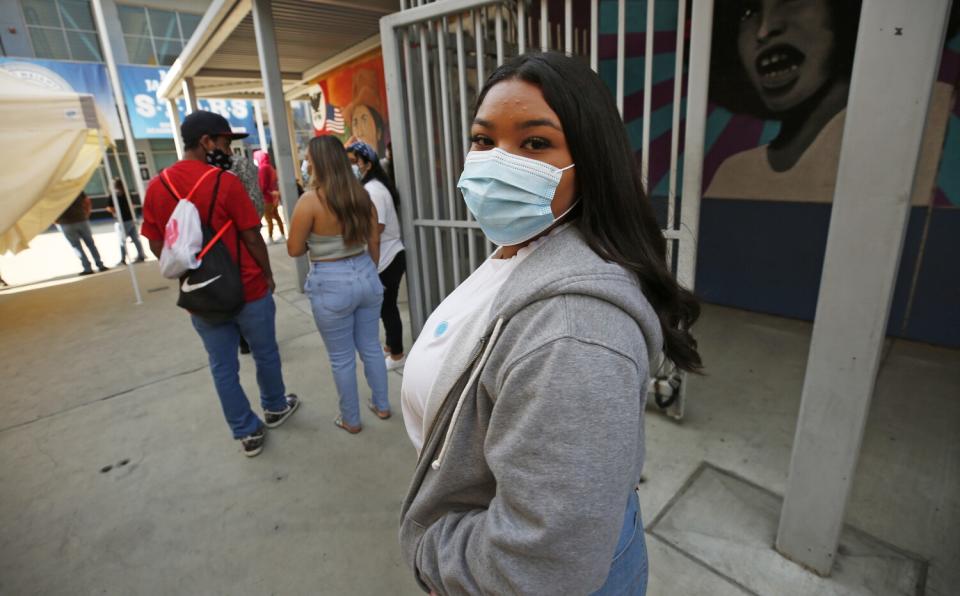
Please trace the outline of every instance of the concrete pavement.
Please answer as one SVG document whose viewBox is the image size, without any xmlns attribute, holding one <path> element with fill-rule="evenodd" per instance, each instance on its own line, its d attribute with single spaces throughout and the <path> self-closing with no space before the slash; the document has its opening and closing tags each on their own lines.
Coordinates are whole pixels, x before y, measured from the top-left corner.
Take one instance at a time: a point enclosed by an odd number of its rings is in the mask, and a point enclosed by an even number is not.
<svg viewBox="0 0 960 596">
<path fill-rule="evenodd" d="M 223 421 L 202 347 L 185 314 L 175 306 L 175 284 L 159 276 L 154 262 L 136 266 L 145 302 L 134 306 L 126 270 L 0 292 L 0 371 L 6 416 L 0 424 L 0 594 L 416 594 L 418 590 L 400 559 L 396 538 L 399 506 L 415 461 L 399 415 L 399 374 L 390 375 L 390 398 L 397 416 L 382 422 L 364 410 L 364 431 L 355 437 L 335 428 L 336 398 L 328 361 L 305 300 L 292 283 L 292 264 L 279 245 L 270 247 L 277 279 L 277 328 L 287 386 L 304 398 L 303 408 L 281 428 L 269 432 L 265 453 L 251 460 L 242 456 Z M 785 482 L 809 338 L 809 324 L 708 306 L 698 331 L 709 374 L 691 380 L 686 419 L 680 425 L 652 412 L 647 417 L 648 459 L 640 506 L 648 525 L 675 499 L 704 460 L 781 495 Z M 927 564 L 926 595 L 948 596 L 960 582 L 960 352 L 900 341 L 892 344 L 880 375 L 847 521 L 860 530 L 921 557 Z M 688 596 L 763 593 L 733 580 L 674 545 L 648 534 L 651 574 L 648 595 Z M 241 376 L 246 389 L 255 392 L 253 361 L 243 356 Z M 777 594 L 796 594 L 787 574 Z M 42 237 L 53 248 L 63 238 Z"/>
</svg>

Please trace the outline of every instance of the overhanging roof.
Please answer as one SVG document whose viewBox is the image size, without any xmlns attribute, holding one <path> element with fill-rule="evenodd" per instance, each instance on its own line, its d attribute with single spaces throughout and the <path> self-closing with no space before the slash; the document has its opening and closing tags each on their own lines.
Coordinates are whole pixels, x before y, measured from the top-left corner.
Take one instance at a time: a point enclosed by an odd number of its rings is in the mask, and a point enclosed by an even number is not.
<svg viewBox="0 0 960 596">
<path fill-rule="evenodd" d="M 304 82 L 322 73 L 318 71 L 339 57 L 346 61 L 379 46 L 379 19 L 398 10 L 398 0 L 273 0 L 272 6 L 280 65 L 285 91 L 295 95 L 305 88 Z M 214 0 L 178 59 L 162 81 L 158 93 L 161 98 L 174 98 L 182 95 L 181 82 L 191 76 L 198 97 L 262 97 L 259 60 L 251 10 L 251 0 Z"/>
</svg>

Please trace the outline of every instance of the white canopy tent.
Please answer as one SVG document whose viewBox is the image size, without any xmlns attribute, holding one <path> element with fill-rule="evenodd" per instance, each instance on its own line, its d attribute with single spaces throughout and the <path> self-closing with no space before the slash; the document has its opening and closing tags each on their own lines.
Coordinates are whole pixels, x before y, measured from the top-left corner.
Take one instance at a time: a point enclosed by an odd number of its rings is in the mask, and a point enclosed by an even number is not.
<svg viewBox="0 0 960 596">
<path fill-rule="evenodd" d="M 0 70 L 0 164 L 0 188 L 3 192 L 4 207 L 0 212 L 0 254 L 10 251 L 16 253 L 26 249 L 33 238 L 47 229 L 77 196 L 91 178 L 102 159 L 111 179 L 111 168 L 107 157 L 107 145 L 112 146 L 107 127 L 97 110 L 93 97 L 88 94 L 48 89 Z M 134 271 L 129 268 L 138 304 L 141 298 Z M 109 185 L 118 219 L 120 211 L 115 190 Z"/>
</svg>

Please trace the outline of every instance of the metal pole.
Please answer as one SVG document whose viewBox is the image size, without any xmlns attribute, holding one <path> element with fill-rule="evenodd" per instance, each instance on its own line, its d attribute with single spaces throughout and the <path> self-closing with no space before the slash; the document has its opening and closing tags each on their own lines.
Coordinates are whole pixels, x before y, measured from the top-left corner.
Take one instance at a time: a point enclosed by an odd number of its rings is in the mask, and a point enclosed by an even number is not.
<svg viewBox="0 0 960 596">
<path fill-rule="evenodd" d="M 598 0 L 591 0 L 590 9 L 590 61 L 591 69 L 598 73 L 599 16 Z M 686 0 L 682 0 L 681 4 L 685 4 Z"/>
<path fill-rule="evenodd" d="M 445 17 L 439 24 L 438 36 L 439 69 L 442 125 L 444 148 L 444 158 L 448 213 L 448 219 L 457 219 L 455 203 L 457 192 L 454 176 L 453 149 L 453 133 L 451 129 L 451 113 L 447 57 L 447 34 L 449 27 Z M 461 279 L 460 246 L 457 229 L 450 229 L 452 254 L 453 278 L 455 288 L 460 285 Z"/>
<path fill-rule="evenodd" d="M 863 3 L 820 288 L 787 484 L 776 542 L 777 551 L 824 576 L 832 571 L 877 375 L 910 209 L 910 199 L 931 95 L 939 65 L 951 0 L 929 0 L 919 3 L 896 0 L 874 0 Z"/>
<path fill-rule="evenodd" d="M 274 151 L 280 191 L 288 222 L 292 220 L 292 215 L 297 199 L 296 175 L 288 125 L 285 110 L 285 99 L 275 33 L 271 0 L 252 0 L 252 10 L 257 47 L 268 112 L 272 127 Z M 295 258 L 297 271 L 296 287 L 302 289 L 308 270 L 306 257 Z"/>
<path fill-rule="evenodd" d="M 92 6 L 98 32 L 98 36 L 102 47 L 105 60 L 117 109 L 119 114 L 125 142 L 132 171 L 139 172 L 139 165 L 137 161 L 135 143 L 124 98 L 112 45 L 107 30 L 105 17 L 101 0 L 92 0 Z M 135 176 L 135 182 L 138 194 L 142 200 L 145 195 L 143 185 L 139 176 Z"/>
<path fill-rule="evenodd" d="M 541 51 L 545 52 L 548 51 L 549 45 L 549 33 L 548 10 L 548 0 L 541 0 L 540 9 L 540 41 Z"/>
<path fill-rule="evenodd" d="M 189 114 L 199 110 L 198 106 L 195 85 L 192 77 L 182 79 L 182 89 L 186 107 L 186 113 Z"/>
<path fill-rule="evenodd" d="M 168 116 L 172 130 L 172 135 L 178 159 L 178 160 L 183 159 L 184 149 L 182 139 L 180 133 L 180 125 L 179 110 L 175 99 L 167 99 L 166 101 Z"/>
<path fill-rule="evenodd" d="M 619 112 L 623 117 L 624 95 L 625 44 L 626 0 L 618 0 L 617 23 L 617 46 L 616 69 L 616 104 Z"/>
<path fill-rule="evenodd" d="M 565 0 L 564 7 L 564 52 L 568 55 L 574 55 L 573 40 L 573 32 L 572 23 L 573 19 L 572 14 L 572 0 Z"/>
<path fill-rule="evenodd" d="M 476 46 L 476 50 L 477 62 L 476 66 L 477 80 L 477 88 L 478 92 L 483 89 L 484 84 L 486 80 L 486 75 L 484 67 L 484 36 L 481 32 L 481 19 L 480 15 L 482 11 L 478 9 L 473 12 Z M 489 255 L 493 250 L 493 244 L 487 239 L 485 240 L 486 252 Z M 541 0 L 544 8 L 547 0 Z M 547 9 L 542 8 L 543 12 Z"/>
<path fill-rule="evenodd" d="M 439 194 L 435 169 L 437 162 L 433 117 L 433 86 L 431 80 L 431 71 L 428 50 L 430 46 L 428 32 L 432 24 L 428 21 L 421 26 L 419 33 L 422 80 L 424 92 L 424 113 L 427 150 L 431 211 L 433 218 L 440 219 Z M 443 299 L 447 294 L 445 263 L 441 233 L 439 227 L 434 227 L 433 231 L 439 293 L 439 300 Z"/>
<path fill-rule="evenodd" d="M 254 100 L 254 105 L 255 119 L 257 128 L 259 145 L 261 150 L 268 151 L 268 145 L 266 136 L 262 110 L 262 100 Z"/>
<path fill-rule="evenodd" d="M 122 242 L 126 240 L 123 221 L 117 196 L 113 181 L 113 176 L 109 158 L 107 154 L 107 149 L 103 138 L 104 132 L 98 129 L 98 140 L 105 170 L 109 183 L 108 185 L 114 211 L 116 222 L 120 227 Z M 128 265 L 127 268 L 130 274 L 131 280 L 135 295 L 137 305 L 142 304 L 142 299 L 135 271 L 135 267 Z M 101 0 L 94 0 L 98 5 Z"/>
<path fill-rule="evenodd" d="M 473 17 L 475 40 L 476 65 L 477 81 L 477 90 L 481 90 L 486 79 L 486 75 L 484 66 L 485 60 L 484 38 L 481 25 L 480 11 L 474 11 Z"/>
<path fill-rule="evenodd" d="M 656 3 L 652 0 L 647 0 L 647 18 L 645 32 L 644 86 L 643 105 L 642 146 L 641 177 L 648 193 L 651 191 L 649 177 L 650 155 L 650 137 L 652 109 L 653 63 L 654 54 L 655 18 L 654 8 Z"/>
<path fill-rule="evenodd" d="M 425 210 L 424 204 L 426 192 L 424 178 L 421 165 L 422 155 L 420 148 L 420 140 L 422 129 L 419 124 L 416 92 L 423 89 L 422 85 L 414 85 L 416 54 L 412 52 L 410 38 L 418 35 L 416 27 L 406 27 L 403 34 L 403 59 L 409 123 L 408 131 L 410 152 L 410 169 L 413 174 L 413 192 L 410 197 L 412 209 L 404 210 L 409 212 L 411 226 L 415 226 L 415 218 L 422 217 Z M 421 325 L 425 322 L 426 314 L 432 310 L 433 270 L 427 248 L 427 233 L 425 227 L 417 226 L 412 242 L 418 246 L 416 254 L 419 254 L 421 263 L 420 273 L 422 277 L 420 289 L 421 303 L 417 306 L 422 310 Z M 411 282 L 418 277 L 409 277 Z M 401 166 L 395 165 L 395 172 Z"/>
<path fill-rule="evenodd" d="M 503 19 L 502 8 L 500 4 L 497 4 L 495 10 L 495 35 L 496 49 L 497 65 L 498 67 L 503 64 L 505 55 L 504 50 Z"/>
<path fill-rule="evenodd" d="M 684 64 L 686 7 L 688 3 L 684 0 L 678 3 L 678 22 L 677 27 L 675 71 L 673 97 L 673 109 L 671 131 L 671 143 L 670 166 L 668 189 L 667 230 L 673 230 L 675 226 L 675 217 L 678 169 L 679 163 L 679 139 L 681 116 Z M 672 263 L 672 258 L 668 249 L 668 263 Z M 670 242 L 667 247 L 672 247 L 674 243 Z"/>
<path fill-rule="evenodd" d="M 467 100 L 466 58 L 464 45 L 463 22 L 463 17 L 458 15 L 457 20 L 456 35 L 458 74 L 459 106 L 461 125 L 463 137 L 461 143 L 465 153 L 470 149 L 470 127 Z M 474 271 L 477 267 L 476 240 L 475 235 L 472 230 L 467 230 L 468 256 L 470 271 Z M 472 215 L 467 209 L 466 214 L 467 221 L 472 220 Z"/>
<path fill-rule="evenodd" d="M 526 52 L 526 29 L 527 25 L 526 8 L 526 0 L 518 0 L 517 7 L 517 34 L 518 54 L 521 55 Z"/>
</svg>

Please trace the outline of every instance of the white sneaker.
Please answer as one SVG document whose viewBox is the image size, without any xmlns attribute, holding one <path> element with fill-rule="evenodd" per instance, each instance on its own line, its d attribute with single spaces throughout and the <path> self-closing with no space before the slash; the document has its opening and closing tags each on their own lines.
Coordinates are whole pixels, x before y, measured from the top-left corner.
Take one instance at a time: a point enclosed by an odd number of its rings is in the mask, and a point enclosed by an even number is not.
<svg viewBox="0 0 960 596">
<path fill-rule="evenodd" d="M 401 359 L 397 360 L 393 359 L 390 355 L 385 358 L 387 372 L 399 369 L 403 367 L 405 363 L 405 354 Z"/>
</svg>

